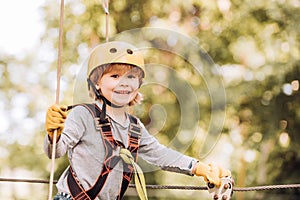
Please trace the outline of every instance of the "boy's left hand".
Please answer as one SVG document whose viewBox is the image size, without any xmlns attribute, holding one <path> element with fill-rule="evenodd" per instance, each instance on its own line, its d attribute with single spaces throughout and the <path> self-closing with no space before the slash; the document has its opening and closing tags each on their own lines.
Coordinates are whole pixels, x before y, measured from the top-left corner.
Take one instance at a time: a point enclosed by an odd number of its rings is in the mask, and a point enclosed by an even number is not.
<svg viewBox="0 0 300 200">
<path fill-rule="evenodd" d="M 215 185 L 218 187 L 221 185 L 221 179 L 222 177 L 231 176 L 231 172 L 230 171 L 219 166 L 214 165 L 210 164 L 206 164 L 199 161 L 194 168 L 193 172 L 194 172 L 195 175 L 204 177 L 205 181 Z"/>
</svg>

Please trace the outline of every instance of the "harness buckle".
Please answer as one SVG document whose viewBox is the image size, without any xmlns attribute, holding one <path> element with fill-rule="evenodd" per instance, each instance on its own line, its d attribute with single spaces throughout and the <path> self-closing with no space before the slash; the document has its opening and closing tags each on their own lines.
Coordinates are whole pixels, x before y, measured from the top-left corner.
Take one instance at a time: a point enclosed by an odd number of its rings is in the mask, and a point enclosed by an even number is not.
<svg viewBox="0 0 300 200">
<path fill-rule="evenodd" d="M 99 117 L 95 117 L 94 120 L 96 130 L 100 131 L 102 127 L 106 126 L 110 126 L 110 122 L 107 117 L 105 120 L 108 122 L 104 123 L 101 123 L 100 118 Z"/>
<path fill-rule="evenodd" d="M 129 132 L 137 134 L 139 137 L 141 134 L 141 127 L 140 126 L 133 123 L 130 123 L 129 128 Z"/>
</svg>

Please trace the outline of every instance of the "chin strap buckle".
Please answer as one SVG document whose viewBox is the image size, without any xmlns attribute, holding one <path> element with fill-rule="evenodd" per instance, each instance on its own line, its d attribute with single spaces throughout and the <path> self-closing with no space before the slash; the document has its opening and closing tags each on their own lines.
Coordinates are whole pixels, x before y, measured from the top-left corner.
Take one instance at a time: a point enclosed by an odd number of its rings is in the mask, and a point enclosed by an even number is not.
<svg viewBox="0 0 300 200">
<path fill-rule="evenodd" d="M 230 200 L 233 193 L 233 188 L 234 182 L 231 176 L 229 176 L 221 178 L 221 183 L 220 187 L 217 187 L 213 184 L 208 183 L 207 185 L 209 193 L 212 195 L 212 199 L 215 200 Z"/>
</svg>

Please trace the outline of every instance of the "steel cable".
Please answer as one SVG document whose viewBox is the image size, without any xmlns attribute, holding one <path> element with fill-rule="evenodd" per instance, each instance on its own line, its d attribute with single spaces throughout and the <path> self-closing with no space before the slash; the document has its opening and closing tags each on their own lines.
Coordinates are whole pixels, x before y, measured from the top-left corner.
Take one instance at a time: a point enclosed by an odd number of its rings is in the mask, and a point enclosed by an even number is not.
<svg viewBox="0 0 300 200">
<path fill-rule="evenodd" d="M 240 192 L 259 191 L 270 190 L 289 189 L 300 189 L 300 184 L 285 184 L 281 185 L 266 185 L 262 186 L 242 187 L 233 187 L 233 191 Z M 148 189 L 169 189 L 188 190 L 207 190 L 207 186 L 187 186 L 181 185 L 183 186 L 177 185 L 146 185 L 147 190 Z M 17 182 L 30 183 L 49 184 L 49 180 L 29 179 L 8 178 L 0 178 L 0 182 Z M 130 184 L 129 187 L 134 188 L 135 186 L 134 184 Z M 57 183 L 57 180 L 54 180 L 53 183 Z"/>
</svg>

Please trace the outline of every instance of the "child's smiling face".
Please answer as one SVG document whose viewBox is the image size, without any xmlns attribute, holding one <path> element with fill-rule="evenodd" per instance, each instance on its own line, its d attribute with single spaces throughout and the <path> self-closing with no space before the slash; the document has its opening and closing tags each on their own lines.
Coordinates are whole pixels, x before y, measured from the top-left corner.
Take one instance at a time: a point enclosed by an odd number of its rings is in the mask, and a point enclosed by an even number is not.
<svg viewBox="0 0 300 200">
<path fill-rule="evenodd" d="M 136 68 L 129 65 L 122 64 L 118 64 L 113 66 L 106 72 L 105 72 L 98 82 L 98 86 L 103 96 L 115 105 L 122 106 L 128 105 L 136 96 L 138 94 L 138 90 L 140 86 L 139 70 L 133 70 Z"/>
</svg>

